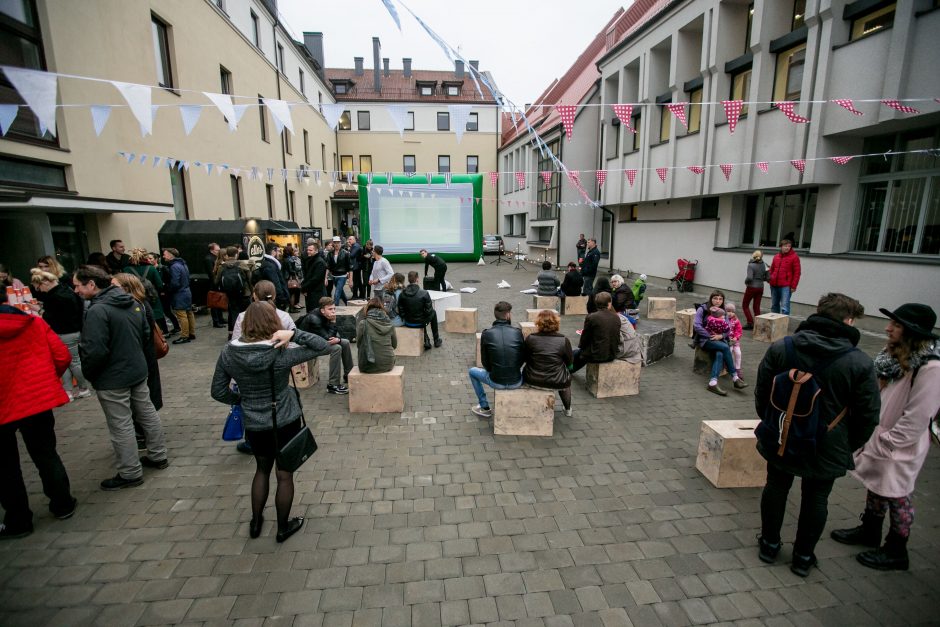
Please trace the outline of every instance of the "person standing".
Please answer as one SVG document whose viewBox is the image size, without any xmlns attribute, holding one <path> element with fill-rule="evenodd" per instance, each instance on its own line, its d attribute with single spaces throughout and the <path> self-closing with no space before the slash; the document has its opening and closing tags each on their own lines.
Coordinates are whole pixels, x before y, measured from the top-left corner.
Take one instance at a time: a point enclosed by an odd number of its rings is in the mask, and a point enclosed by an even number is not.
<svg viewBox="0 0 940 627">
<path fill-rule="evenodd" d="M 867 567 L 879 570 L 907 570 L 909 566 L 907 546 L 914 515 L 911 498 L 917 478 L 930 449 L 930 422 L 940 409 L 940 339 L 933 331 L 938 316 L 928 305 L 908 302 L 894 310 L 880 309 L 889 319 L 886 329 L 887 345 L 873 360 L 881 391 L 881 408 L 879 421 L 872 435 L 862 448 L 854 453 L 855 469 L 848 471 L 868 489 L 860 527 L 831 531 L 831 538 L 844 544 L 874 547 L 856 556 L 857 561 Z M 883 523 L 886 513 L 890 513 L 889 531 L 881 547 Z"/>
<path fill-rule="evenodd" d="M 435 290 L 445 292 L 447 291 L 445 280 L 446 271 L 448 266 L 444 260 L 438 254 L 430 253 L 425 249 L 421 249 L 420 254 L 424 260 L 424 277 L 427 277 L 429 267 L 434 269 L 433 281 Z"/>
<path fill-rule="evenodd" d="M 163 427 L 151 400 L 147 383 L 148 369 L 145 353 L 145 343 L 153 343 L 143 306 L 119 288 L 111 285 L 111 277 L 96 268 L 82 266 L 73 276 L 73 284 L 78 295 L 92 303 L 86 312 L 79 349 L 83 373 L 95 389 L 107 422 L 118 470 L 115 476 L 101 482 L 102 490 L 115 490 L 142 485 L 143 481 L 142 465 L 163 470 L 169 465 Z M 148 454 L 139 459 L 133 424 L 134 418 L 144 431 Z"/>
<path fill-rule="evenodd" d="M 125 252 L 125 246 L 122 240 L 111 240 L 109 244 L 111 251 L 104 259 L 111 274 L 122 272 L 124 268 L 130 261 L 129 257 Z"/>
<path fill-rule="evenodd" d="M 427 332 L 427 325 L 431 326 L 434 348 L 442 346 L 442 340 L 439 334 L 437 316 L 429 293 L 418 285 L 418 273 L 411 270 L 408 274 L 408 285 L 401 293 L 398 299 L 398 312 L 403 322 L 403 326 L 411 328 L 422 328 L 424 333 L 424 349 L 430 349 L 432 345 Z"/>
<path fill-rule="evenodd" d="M 283 250 L 283 255 L 281 260 L 282 266 L 282 273 L 287 286 L 289 297 L 289 313 L 296 313 L 300 311 L 299 304 L 303 274 L 302 264 L 299 256 L 296 255 L 293 245 L 288 244 Z"/>
<path fill-rule="evenodd" d="M 250 278 L 249 261 L 238 261 L 238 251 L 236 247 L 230 246 L 225 249 L 223 261 L 217 270 L 216 281 L 220 290 L 226 294 L 228 302 L 228 339 L 232 340 L 232 335 L 237 317 L 248 307 L 250 295 Z"/>
<path fill-rule="evenodd" d="M 286 282 L 282 274 L 281 263 L 278 258 L 280 254 L 280 248 L 276 243 L 270 242 L 265 246 L 266 252 L 263 256 L 260 267 L 260 273 L 261 279 L 269 281 L 275 286 L 276 292 L 276 300 L 275 304 L 278 309 L 287 310 L 289 307 L 289 293 Z"/>
<path fill-rule="evenodd" d="M 801 270 L 800 259 L 792 247 L 792 241 L 788 239 L 782 239 L 780 243 L 780 251 L 773 258 L 769 272 L 769 282 L 771 289 L 771 309 L 773 313 L 781 313 L 788 316 L 790 312 L 790 302 L 792 295 L 796 290 L 801 276 Z"/>
<path fill-rule="evenodd" d="M 487 419 L 493 416 L 483 385 L 485 384 L 495 389 L 518 389 L 523 383 L 522 368 L 524 364 L 524 341 L 521 329 L 511 326 L 511 304 L 502 300 L 494 306 L 494 320 L 493 325 L 481 333 L 480 347 L 482 367 L 471 367 L 468 372 L 471 384 L 479 403 L 470 410 L 476 415 Z"/>
<path fill-rule="evenodd" d="M 374 265 L 374 242 L 370 239 L 365 242 L 362 248 L 360 262 L 360 271 L 364 286 L 363 290 L 364 298 L 368 299 L 371 297 L 372 287 L 370 281 L 371 275 Z"/>
<path fill-rule="evenodd" d="M 304 261 L 304 277 L 301 285 L 301 289 L 305 296 L 305 308 L 308 313 L 316 309 L 321 298 L 326 295 L 326 286 L 327 264 L 316 243 L 307 244 L 307 255 Z"/>
<path fill-rule="evenodd" d="M 814 550 L 826 524 L 828 498 L 835 480 L 853 467 L 852 453 L 867 442 L 877 425 L 881 403 L 872 360 L 856 348 L 861 334 L 854 326 L 856 320 L 865 312 L 859 302 L 843 294 L 829 293 L 820 298 L 816 312 L 800 324 L 793 336 L 777 341 L 767 350 L 759 367 L 755 387 L 755 405 L 758 416 L 764 417 L 770 403 L 775 376 L 792 368 L 805 372 L 816 372 L 823 388 L 818 400 L 820 425 L 831 425 L 843 411 L 845 416 L 817 440 L 815 454 L 798 457 L 778 455 L 778 437 L 769 444 L 757 438 L 757 449 L 767 462 L 767 479 L 760 501 L 761 533 L 758 540 L 759 558 L 766 563 L 773 563 L 782 547 L 781 532 L 789 492 L 795 476 L 801 477 L 801 502 L 790 570 L 804 578 L 817 562 Z M 787 341 L 792 341 L 792 352 L 787 350 Z"/>
<path fill-rule="evenodd" d="M 180 328 L 180 337 L 173 341 L 173 345 L 187 343 L 196 339 L 195 332 L 195 319 L 192 310 L 192 294 L 190 288 L 190 272 L 185 260 L 179 257 L 179 250 L 172 248 L 168 248 L 163 251 L 163 258 L 168 268 L 169 278 L 167 289 L 171 306 Z"/>
<path fill-rule="evenodd" d="M 216 278 L 216 270 L 221 262 L 220 255 L 221 250 L 219 245 L 213 242 L 208 245 L 208 251 L 204 258 L 204 268 L 207 278 L 209 289 L 214 291 L 218 289 L 218 282 Z M 223 313 L 221 309 L 210 308 L 210 312 L 213 328 L 221 328 L 226 326 Z"/>
<path fill-rule="evenodd" d="M 576 258 L 579 265 L 583 262 L 585 255 L 587 247 L 587 240 L 585 239 L 585 235 L 581 233 L 578 240 L 576 244 Z"/>
<path fill-rule="evenodd" d="M 164 284 L 159 271 L 150 262 L 150 257 L 147 251 L 141 248 L 133 248 L 130 254 L 130 264 L 124 268 L 124 272 L 132 273 L 138 277 L 143 285 L 157 325 L 164 335 L 168 334 L 165 312 L 160 295 L 164 290 Z"/>
<path fill-rule="evenodd" d="M 133 297 L 144 309 L 148 326 L 151 330 L 155 324 L 152 309 L 146 296 L 146 291 L 137 276 L 130 273 L 118 273 L 112 276 L 111 283 Z M 158 360 L 153 342 L 144 342 L 144 353 L 147 363 L 148 372 L 147 383 L 150 398 L 155 410 L 159 412 L 163 408 L 162 395 L 162 382 L 160 374 Z M 135 422 L 135 433 L 139 444 L 146 440 L 141 428 Z"/>
<path fill-rule="evenodd" d="M 383 257 L 384 249 L 381 245 L 374 247 L 372 255 L 374 260 L 368 284 L 374 288 L 376 298 L 382 299 L 385 286 L 394 273 L 391 265 L 388 260 Z"/>
<path fill-rule="evenodd" d="M 582 368 L 588 363 L 604 363 L 612 361 L 617 357 L 619 351 L 621 319 L 612 308 L 612 299 L 609 293 L 603 292 L 594 296 L 597 311 L 586 316 L 578 348 L 574 350 L 572 372 L 576 372 Z"/>
<path fill-rule="evenodd" d="M 334 304 L 338 307 L 341 301 L 345 304 L 349 304 L 345 292 L 345 286 L 347 282 L 351 277 L 351 269 L 349 255 L 338 236 L 333 239 L 333 249 L 330 254 L 327 261 L 329 270 L 334 282 Z"/>
<path fill-rule="evenodd" d="M 600 258 L 600 254 L 596 244 L 596 240 L 593 238 L 587 240 L 586 249 L 581 266 L 581 272 L 584 284 L 583 287 L 582 295 L 591 296 L 594 292 L 594 288 L 593 284 L 597 274 Z"/>
<path fill-rule="evenodd" d="M 352 286 L 351 290 L 354 299 L 360 299 L 365 298 L 364 283 L 365 278 L 360 271 L 362 263 L 362 246 L 359 244 L 354 235 L 348 235 L 346 246 L 352 280 Z"/>
<path fill-rule="evenodd" d="M 51 273 L 33 269 L 31 280 L 43 305 L 43 319 L 67 347 L 72 358 L 61 379 L 70 401 L 90 396 L 91 392 L 82 373 L 78 350 L 84 315 L 84 302 L 72 290 L 60 283 L 58 278 Z M 73 379 L 78 383 L 73 386 Z"/>
<path fill-rule="evenodd" d="M 760 307 L 764 289 L 764 282 L 768 277 L 768 270 L 762 259 L 762 251 L 756 250 L 752 255 L 747 267 L 747 273 L 745 283 L 746 288 L 743 298 L 742 306 L 747 322 L 742 328 L 747 331 L 753 329 L 755 317 L 761 315 Z M 753 302 L 753 315 L 750 307 Z"/>
<path fill-rule="evenodd" d="M 179 334 L 181 330 L 180 324 L 176 317 L 172 312 L 172 305 L 168 287 L 170 280 L 170 274 L 168 266 L 164 262 L 163 256 L 160 253 L 152 252 L 147 254 L 150 263 L 158 273 L 163 287 L 158 289 L 159 298 L 161 307 L 165 314 L 169 313 L 170 315 L 164 317 L 164 325 L 161 330 L 165 329 L 166 320 L 169 320 L 170 324 L 173 328 L 168 331 L 164 331 L 167 338 L 175 334 Z"/>
</svg>

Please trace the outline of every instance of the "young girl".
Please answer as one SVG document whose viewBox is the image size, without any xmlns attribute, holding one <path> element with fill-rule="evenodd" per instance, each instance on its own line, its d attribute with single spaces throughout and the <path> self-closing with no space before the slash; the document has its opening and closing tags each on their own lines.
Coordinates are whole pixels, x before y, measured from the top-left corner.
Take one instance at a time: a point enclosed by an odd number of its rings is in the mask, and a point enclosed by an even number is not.
<svg viewBox="0 0 940 627">
<path fill-rule="evenodd" d="M 725 305 L 725 310 L 728 319 L 729 331 L 728 337 L 736 372 L 739 379 L 742 378 L 741 359 L 741 351 L 740 340 L 743 334 L 743 327 L 739 319 L 736 314 L 736 307 L 732 302 Z"/>
<path fill-rule="evenodd" d="M 730 328 L 729 323 L 725 316 L 726 311 L 719 306 L 714 306 L 709 309 L 708 316 L 704 322 L 704 326 L 710 335 L 721 335 L 727 338 Z"/>
</svg>

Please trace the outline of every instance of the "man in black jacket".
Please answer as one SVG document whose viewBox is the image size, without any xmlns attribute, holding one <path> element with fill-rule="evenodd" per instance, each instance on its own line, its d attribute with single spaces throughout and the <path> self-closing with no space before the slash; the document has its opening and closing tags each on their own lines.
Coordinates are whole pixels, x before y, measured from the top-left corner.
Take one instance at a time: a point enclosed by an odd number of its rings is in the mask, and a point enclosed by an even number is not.
<svg viewBox="0 0 940 627">
<path fill-rule="evenodd" d="M 598 310 L 586 316 L 578 347 L 574 352 L 574 366 L 572 372 L 578 371 L 588 363 L 606 363 L 614 360 L 619 352 L 620 332 L 621 320 L 612 307 L 611 295 L 606 292 L 600 292 L 594 298 Z"/>
<path fill-rule="evenodd" d="M 308 313 L 315 310 L 321 298 L 326 295 L 325 291 L 327 267 L 326 261 L 320 253 L 319 244 L 311 243 L 306 246 L 306 255 L 303 260 L 303 279 L 300 287 L 305 296 L 305 308 Z"/>
<path fill-rule="evenodd" d="M 597 272 L 600 259 L 600 254 L 595 239 L 593 238 L 587 240 L 587 248 L 581 266 L 581 273 L 583 280 L 583 288 L 582 295 L 592 295 L 594 291 L 593 285 Z"/>
<path fill-rule="evenodd" d="M 282 273 L 281 264 L 278 258 L 280 251 L 280 247 L 274 242 L 266 244 L 266 253 L 261 260 L 260 271 L 261 279 L 270 281 L 274 284 L 276 293 L 275 302 L 278 309 L 287 310 L 289 306 L 289 292 L 284 278 Z"/>
<path fill-rule="evenodd" d="M 123 272 L 124 268 L 130 263 L 130 259 L 129 255 L 125 254 L 125 246 L 122 240 L 111 240 L 109 244 L 112 251 L 106 257 L 106 262 L 112 274 Z"/>
<path fill-rule="evenodd" d="M 346 251 L 348 256 L 350 269 L 353 283 L 351 291 L 354 299 L 358 299 L 365 298 L 365 282 L 366 278 L 361 271 L 362 262 L 361 258 L 362 254 L 362 247 L 357 241 L 355 235 L 348 235 L 347 240 Z"/>
<path fill-rule="evenodd" d="M 204 268 L 208 281 L 209 289 L 214 290 L 218 289 L 214 273 L 217 261 L 218 261 L 220 252 L 220 246 L 215 242 L 208 244 L 208 251 L 204 259 Z M 222 310 L 211 308 L 210 312 L 213 325 L 214 328 L 220 328 L 226 326 L 225 320 Z"/>
<path fill-rule="evenodd" d="M 421 249 L 420 253 L 424 260 L 424 277 L 427 277 L 429 267 L 434 268 L 434 277 L 433 275 L 434 288 L 439 291 L 446 291 L 445 275 L 447 270 L 447 265 L 445 261 L 436 254 L 430 253 L 425 249 Z"/>
<path fill-rule="evenodd" d="M 298 322 L 298 328 L 303 331 L 315 334 L 327 341 L 328 345 L 321 355 L 329 355 L 329 379 L 327 387 L 328 393 L 344 395 L 349 393 L 347 383 L 349 373 L 353 367 L 350 343 L 348 339 L 341 339 L 336 326 L 336 306 L 330 297 L 325 296 L 320 298 L 317 309 L 312 310 Z"/>
<path fill-rule="evenodd" d="M 758 438 L 757 449 L 767 461 L 767 481 L 761 496 L 762 531 L 759 540 L 759 556 L 762 561 L 772 564 L 781 548 L 781 530 L 789 491 L 795 475 L 801 477 L 801 503 L 790 571 L 804 578 L 816 563 L 814 549 L 824 529 L 827 517 L 827 502 L 835 480 L 854 467 L 852 453 L 867 442 L 879 420 L 881 401 L 873 363 L 867 355 L 855 348 L 861 336 L 853 323 L 865 312 L 859 302 L 843 294 L 829 293 L 819 299 L 816 312 L 800 324 L 792 337 L 796 363 L 789 361 L 784 340 L 777 341 L 768 349 L 759 367 L 755 388 L 755 404 L 758 416 L 763 417 L 768 407 L 775 376 L 792 368 L 812 372 L 815 366 L 828 362 L 826 369 L 814 373 L 823 390 L 819 398 L 819 421 L 828 426 L 846 408 L 845 417 L 818 439 L 815 455 L 799 458 L 779 456 L 775 440 L 772 450 Z"/>
<path fill-rule="evenodd" d="M 511 304 L 501 300 L 494 307 L 495 320 L 492 326 L 481 334 L 481 356 L 482 368 L 472 367 L 469 370 L 470 381 L 478 399 L 478 404 L 470 410 L 478 416 L 488 418 L 493 415 L 483 387 L 484 383 L 495 389 L 517 389 L 523 384 L 522 367 L 524 363 L 524 339 L 521 329 L 511 326 Z"/>
<path fill-rule="evenodd" d="M 143 481 L 142 465 L 162 469 L 168 466 L 164 431 L 158 414 L 151 400 L 147 383 L 148 369 L 144 346 L 153 340 L 142 305 L 120 288 L 111 285 L 111 279 L 100 269 L 82 265 L 72 278 L 76 293 L 91 303 L 86 313 L 79 349 L 83 374 L 97 391 L 97 397 L 105 415 L 118 467 L 118 474 L 100 483 L 103 490 L 114 490 L 141 485 Z M 139 459 L 134 429 L 135 418 L 145 433 L 148 455 Z"/>
<path fill-rule="evenodd" d="M 433 304 L 429 293 L 418 285 L 418 273 L 411 270 L 408 274 L 408 285 L 399 296 L 398 305 L 398 311 L 405 327 L 416 328 L 424 328 L 424 343 L 425 349 L 431 349 L 431 343 L 427 331 L 427 325 L 430 324 L 435 347 L 439 347 L 443 344 L 439 334 L 438 323 L 436 313 L 433 308 Z"/>
<path fill-rule="evenodd" d="M 339 306 L 341 299 L 344 303 L 348 303 L 348 299 L 345 294 L 345 285 L 351 276 L 351 268 L 349 255 L 338 236 L 333 238 L 332 244 L 333 248 L 327 258 L 327 265 L 334 282 L 334 305 Z"/>
</svg>

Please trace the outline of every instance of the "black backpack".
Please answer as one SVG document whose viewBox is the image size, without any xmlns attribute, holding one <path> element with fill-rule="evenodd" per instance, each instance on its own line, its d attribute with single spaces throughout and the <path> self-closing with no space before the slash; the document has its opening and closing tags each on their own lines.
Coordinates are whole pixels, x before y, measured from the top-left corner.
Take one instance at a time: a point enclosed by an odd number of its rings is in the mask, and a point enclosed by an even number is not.
<svg viewBox="0 0 940 627">
<path fill-rule="evenodd" d="M 244 294 L 245 283 L 240 267 L 232 265 L 224 267 L 220 276 L 220 290 L 229 295 L 240 296 Z"/>
</svg>

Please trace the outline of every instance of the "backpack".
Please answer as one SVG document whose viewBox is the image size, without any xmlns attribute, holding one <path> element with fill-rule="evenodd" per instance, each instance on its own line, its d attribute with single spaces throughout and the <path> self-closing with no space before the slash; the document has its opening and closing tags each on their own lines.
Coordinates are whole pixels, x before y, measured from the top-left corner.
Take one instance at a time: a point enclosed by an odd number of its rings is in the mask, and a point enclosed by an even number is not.
<svg viewBox="0 0 940 627">
<path fill-rule="evenodd" d="M 154 285 L 146 276 L 149 270 L 150 266 L 143 267 L 143 274 L 141 274 L 140 266 L 129 265 L 126 269 L 136 275 L 140 280 L 144 288 L 146 297 L 149 303 L 153 306 L 159 301 L 159 295 Z"/>
<path fill-rule="evenodd" d="M 250 278 L 252 285 L 255 285 L 264 278 L 262 274 L 262 263 L 257 263 L 251 273 Z"/>
<path fill-rule="evenodd" d="M 781 458 L 806 458 L 815 455 L 817 442 L 836 427 L 849 410 L 846 406 L 828 425 L 822 422 L 819 415 L 819 399 L 825 389 L 818 378 L 828 367 L 845 355 L 858 350 L 854 347 L 831 354 L 828 359 L 816 364 L 812 371 L 803 371 L 796 368 L 796 354 L 792 338 L 788 336 L 784 340 L 789 368 L 773 377 L 769 401 L 760 422 L 754 432 L 766 452 L 776 450 L 776 455 Z"/>
<path fill-rule="evenodd" d="M 228 295 L 240 296 L 244 293 L 245 283 L 240 268 L 236 265 L 224 267 L 221 273 L 219 285 L 221 290 Z"/>
</svg>

